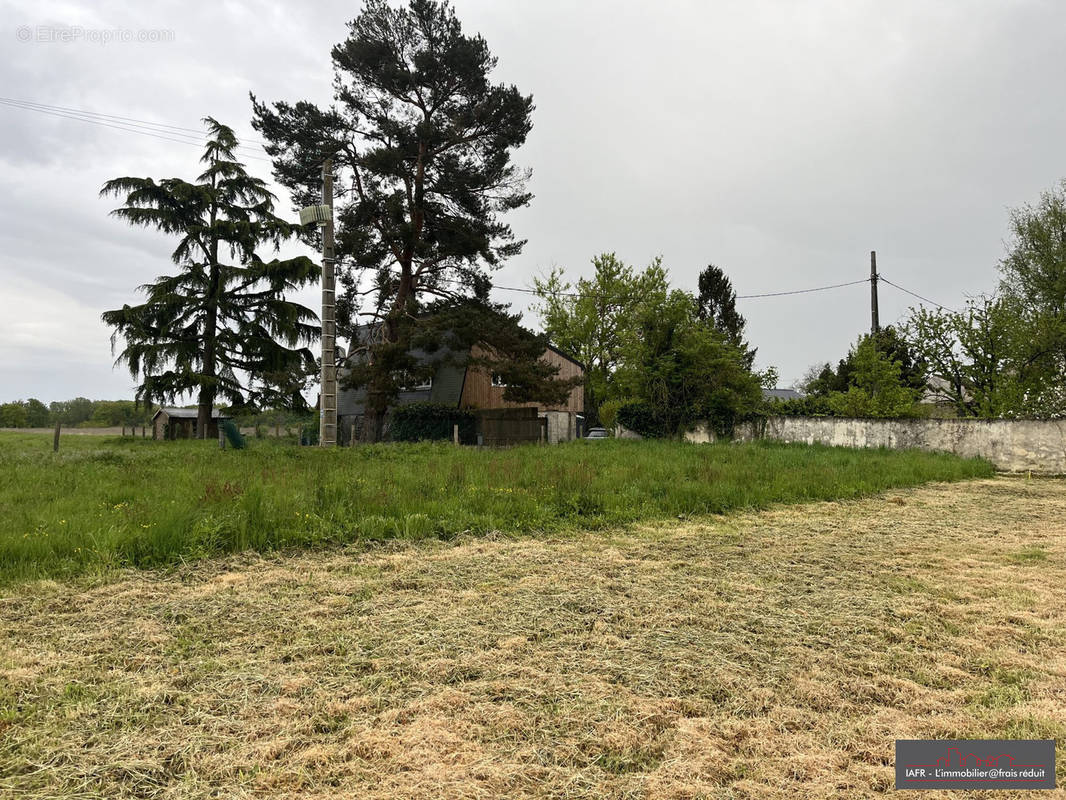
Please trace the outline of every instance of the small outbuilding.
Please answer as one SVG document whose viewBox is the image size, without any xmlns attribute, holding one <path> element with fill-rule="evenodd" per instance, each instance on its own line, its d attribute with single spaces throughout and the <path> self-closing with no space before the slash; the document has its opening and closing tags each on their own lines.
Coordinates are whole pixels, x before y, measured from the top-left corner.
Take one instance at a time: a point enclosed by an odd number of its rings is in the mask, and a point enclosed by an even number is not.
<svg viewBox="0 0 1066 800">
<path fill-rule="evenodd" d="M 162 407 L 156 411 L 153 417 L 153 439 L 166 440 L 200 438 L 197 428 L 198 416 L 198 408 L 186 408 Z M 212 416 L 208 428 L 206 438 L 212 439 L 217 438 L 221 421 L 228 419 L 218 408 L 212 410 Z"/>
</svg>

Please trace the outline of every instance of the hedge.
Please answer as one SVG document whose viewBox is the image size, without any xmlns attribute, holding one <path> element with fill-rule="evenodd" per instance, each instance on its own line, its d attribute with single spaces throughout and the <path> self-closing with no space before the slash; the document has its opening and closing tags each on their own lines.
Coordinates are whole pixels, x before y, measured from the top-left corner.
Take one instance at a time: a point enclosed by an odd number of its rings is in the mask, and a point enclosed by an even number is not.
<svg viewBox="0 0 1066 800">
<path fill-rule="evenodd" d="M 409 442 L 427 440 L 451 440 L 453 436 L 453 426 L 459 425 L 460 442 L 464 444 L 476 444 L 476 417 L 472 412 L 441 403 L 421 402 L 397 407 L 393 410 L 390 431 L 392 440 Z"/>
<path fill-rule="evenodd" d="M 649 404 L 638 402 L 629 402 L 621 405 L 617 411 L 617 422 L 626 428 L 646 438 L 660 438 L 672 436 L 674 432 L 670 421 Z"/>
</svg>

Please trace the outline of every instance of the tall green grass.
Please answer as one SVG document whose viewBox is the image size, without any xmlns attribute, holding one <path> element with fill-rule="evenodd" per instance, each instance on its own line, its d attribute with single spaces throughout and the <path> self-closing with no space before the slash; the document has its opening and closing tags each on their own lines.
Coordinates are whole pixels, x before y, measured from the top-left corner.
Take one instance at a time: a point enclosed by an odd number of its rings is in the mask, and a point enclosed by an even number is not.
<svg viewBox="0 0 1066 800">
<path fill-rule="evenodd" d="M 247 451 L 219 450 L 214 443 L 68 436 L 59 454 L 52 454 L 50 436 L 0 433 L 0 582 L 105 570 L 118 566 L 156 566 L 228 552 L 309 546 L 362 539 L 446 537 L 463 532 L 546 532 L 569 528 L 595 528 L 646 519 L 764 508 L 771 504 L 856 497 L 892 487 L 992 475 L 986 462 L 917 451 L 864 450 L 764 443 L 741 445 L 691 445 L 674 442 L 612 440 L 482 451 L 439 444 L 385 445 L 327 450 L 253 439 Z"/>
</svg>

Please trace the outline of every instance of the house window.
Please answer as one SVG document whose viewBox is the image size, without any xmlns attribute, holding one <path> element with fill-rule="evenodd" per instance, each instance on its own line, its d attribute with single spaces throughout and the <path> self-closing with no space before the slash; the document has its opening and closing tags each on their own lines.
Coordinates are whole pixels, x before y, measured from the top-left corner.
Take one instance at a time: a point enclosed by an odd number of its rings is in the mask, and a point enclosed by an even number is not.
<svg viewBox="0 0 1066 800">
<path fill-rule="evenodd" d="M 498 373 L 493 373 L 491 377 L 491 385 L 494 387 L 505 388 L 509 386 L 502 375 Z"/>
</svg>

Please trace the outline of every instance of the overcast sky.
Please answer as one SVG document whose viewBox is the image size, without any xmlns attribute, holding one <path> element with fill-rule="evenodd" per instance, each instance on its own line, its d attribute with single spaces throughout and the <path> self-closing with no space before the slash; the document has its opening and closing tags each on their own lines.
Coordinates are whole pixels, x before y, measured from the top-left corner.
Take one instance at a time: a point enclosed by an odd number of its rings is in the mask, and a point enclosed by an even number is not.
<svg viewBox="0 0 1066 800">
<path fill-rule="evenodd" d="M 591 256 L 606 250 L 639 267 L 661 254 L 675 285 L 690 289 L 708 262 L 724 268 L 740 295 L 808 288 L 867 277 L 872 248 L 887 279 L 948 306 L 995 287 L 1007 231 L 1007 209 L 1032 200 L 1066 174 L 1066 107 L 1062 86 L 1066 47 L 1066 3 L 1056 0 L 785 1 L 456 0 L 465 30 L 482 32 L 499 61 L 496 77 L 534 95 L 534 130 L 516 160 L 533 170 L 531 206 L 509 217 L 527 249 L 496 275 L 499 285 L 523 286 L 556 264 L 575 276 L 588 273 Z M 194 177 L 199 148 L 0 105 L 0 399 L 130 398 L 134 381 L 112 365 L 108 332 L 99 313 L 137 299 L 134 287 L 170 270 L 171 241 L 107 217 L 117 202 L 96 196 L 105 180 L 121 175 Z M 0 2 L 0 95 L 191 128 L 211 114 L 251 139 L 249 92 L 265 99 L 329 101 L 332 72 L 328 54 L 360 7 L 357 2 L 54 2 Z M 787 386 L 815 362 L 839 359 L 870 322 L 867 284 L 813 294 L 738 301 L 761 366 L 775 365 Z M 882 284 L 881 324 L 894 323 L 917 300 Z M 526 309 L 528 296 L 498 291 L 497 296 Z M 248 160 L 250 170 L 267 178 L 269 162 Z"/>
</svg>

